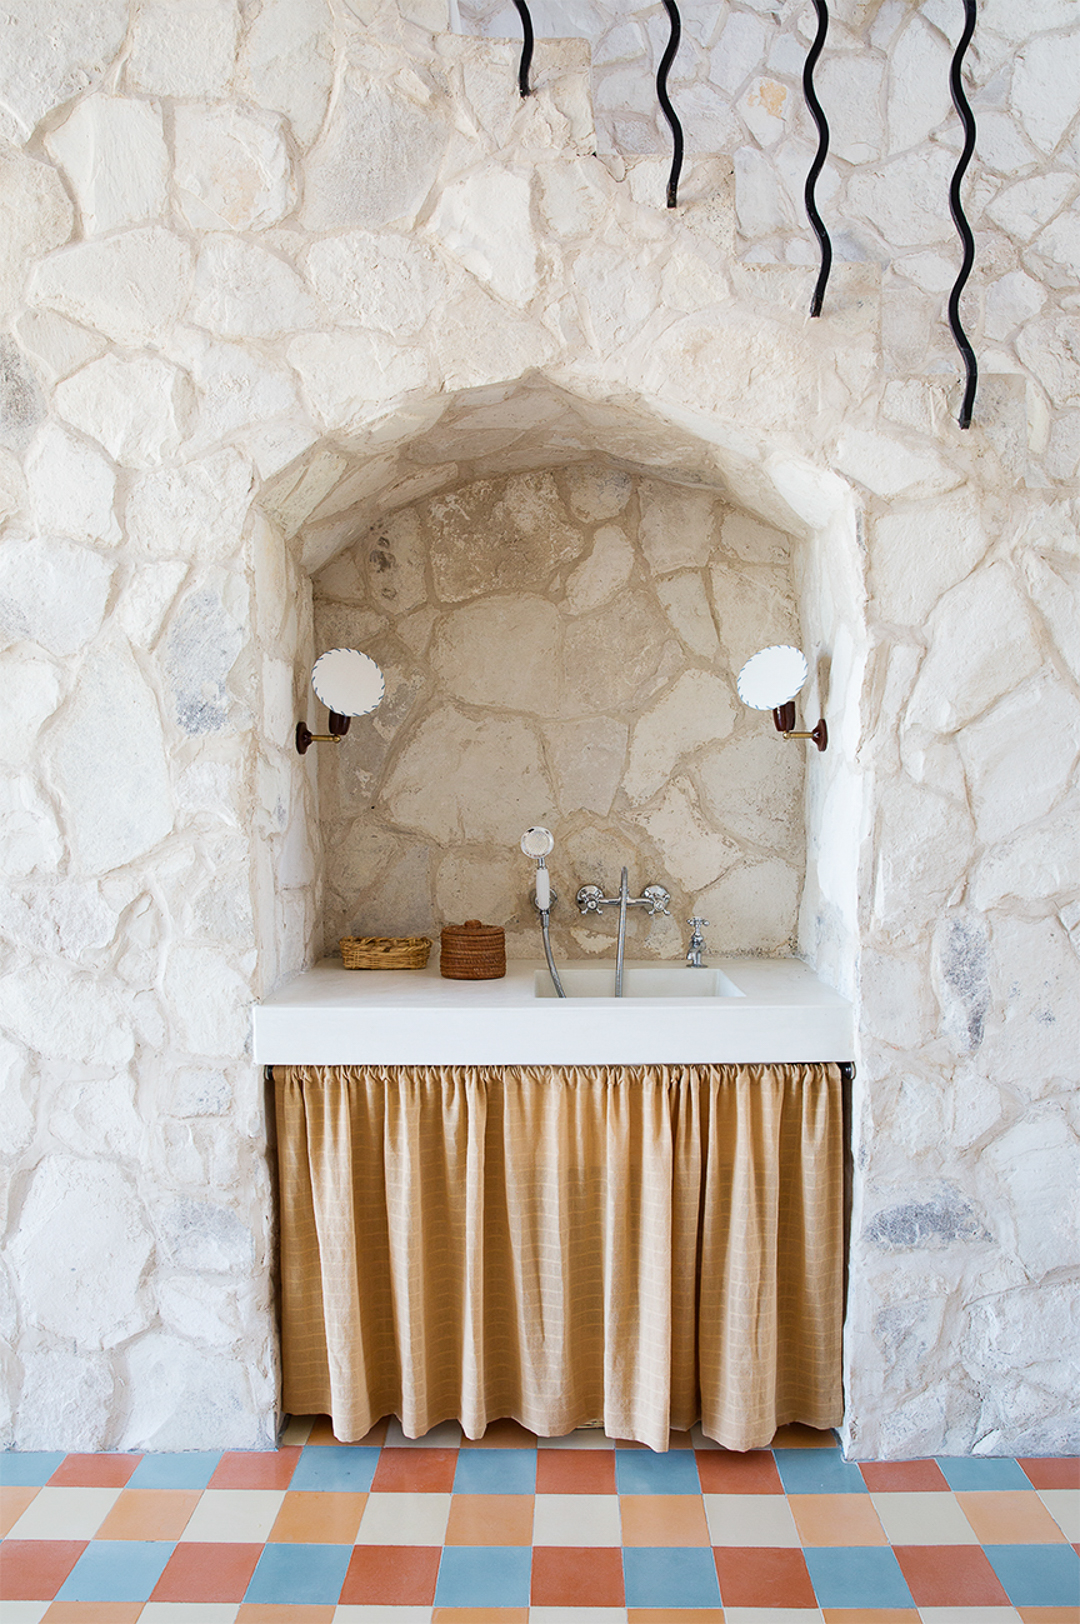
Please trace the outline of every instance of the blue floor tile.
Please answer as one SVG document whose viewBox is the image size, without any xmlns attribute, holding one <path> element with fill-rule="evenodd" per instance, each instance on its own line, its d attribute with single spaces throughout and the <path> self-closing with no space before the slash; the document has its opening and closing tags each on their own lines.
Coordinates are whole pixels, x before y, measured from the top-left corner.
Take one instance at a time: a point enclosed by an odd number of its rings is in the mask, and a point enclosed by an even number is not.
<svg viewBox="0 0 1080 1624">
<path fill-rule="evenodd" d="M 843 1461 L 839 1450 L 813 1448 L 809 1449 L 778 1449 L 773 1452 L 785 1493 L 808 1494 L 867 1493 L 866 1485 L 857 1463 Z"/>
<path fill-rule="evenodd" d="M 1013 1458 L 937 1457 L 937 1463 L 952 1490 L 967 1491 L 1030 1490 L 1031 1484 L 1023 1470 Z"/>
<path fill-rule="evenodd" d="M 125 1540 L 121 1541 L 94 1541 L 88 1545 L 57 1594 L 57 1600 L 86 1602 L 97 1601 L 113 1603 L 147 1601 L 175 1548 L 175 1542 Z"/>
<path fill-rule="evenodd" d="M 983 1548 L 1013 1606 L 1048 1607 L 1063 1607 L 1080 1604 L 1080 1557 L 1069 1544 L 1018 1545 L 988 1545 Z"/>
<path fill-rule="evenodd" d="M 349 1445 L 308 1446 L 303 1449 L 290 1483 L 290 1490 L 319 1490 L 331 1492 L 366 1492 L 370 1489 L 381 1451 L 376 1447 L 361 1447 Z"/>
<path fill-rule="evenodd" d="M 327 1545 L 274 1543 L 264 1547 L 244 1597 L 246 1603 L 270 1603 L 298 1605 L 334 1605 L 338 1601 L 353 1552 L 352 1545 Z"/>
<path fill-rule="evenodd" d="M 221 1452 L 192 1452 L 188 1453 L 164 1453 L 144 1455 L 128 1482 L 128 1488 L 147 1489 L 204 1489 L 221 1459 Z"/>
<path fill-rule="evenodd" d="M 617 1487 L 620 1494 L 701 1494 L 701 1488 L 694 1451 L 689 1449 L 679 1449 L 657 1454 L 649 1450 L 617 1450 L 615 1454 Z"/>
<path fill-rule="evenodd" d="M 536 1485 L 537 1460 L 536 1449 L 461 1449 L 458 1454 L 453 1489 L 455 1493 L 484 1494 L 534 1494 Z"/>
<path fill-rule="evenodd" d="M 6 1486 L 43 1486 L 66 1458 L 65 1452 L 13 1452 L 0 1453 L 0 1483 Z"/>
<path fill-rule="evenodd" d="M 626 1547 L 623 1551 L 623 1562 L 626 1606 L 633 1608 L 720 1608 L 720 1592 L 714 1559 L 710 1548 L 642 1547 Z"/>
<path fill-rule="evenodd" d="M 451 1546 L 444 1548 L 440 1561 L 435 1598 L 435 1605 L 453 1607 L 527 1607 L 529 1603 L 532 1554 L 531 1547 Z M 494 1450 L 487 1453 L 503 1455 L 514 1451 Z"/>
<path fill-rule="evenodd" d="M 914 1603 L 906 1581 L 891 1547 L 807 1547 L 803 1553 L 819 1605 L 823 1608 L 912 1609 Z"/>
</svg>

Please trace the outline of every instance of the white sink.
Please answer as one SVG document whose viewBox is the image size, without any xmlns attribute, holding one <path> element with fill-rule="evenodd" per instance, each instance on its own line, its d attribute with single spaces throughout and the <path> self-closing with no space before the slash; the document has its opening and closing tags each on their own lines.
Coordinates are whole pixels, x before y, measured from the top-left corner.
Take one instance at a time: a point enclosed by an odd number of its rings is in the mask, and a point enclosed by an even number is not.
<svg viewBox="0 0 1080 1624">
<path fill-rule="evenodd" d="M 744 993 L 721 971 L 713 968 L 682 965 L 626 965 L 624 970 L 623 999 L 742 998 Z M 557 967 L 567 998 L 609 999 L 615 997 L 615 965 L 609 962 L 597 965 Z M 534 996 L 538 998 L 558 998 L 548 970 L 536 971 L 534 979 Z"/>
</svg>

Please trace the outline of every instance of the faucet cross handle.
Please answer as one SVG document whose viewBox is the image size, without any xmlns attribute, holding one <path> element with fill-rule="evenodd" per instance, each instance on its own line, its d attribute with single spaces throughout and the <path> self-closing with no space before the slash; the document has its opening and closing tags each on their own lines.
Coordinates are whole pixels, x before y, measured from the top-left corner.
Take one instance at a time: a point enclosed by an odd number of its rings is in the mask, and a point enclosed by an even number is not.
<svg viewBox="0 0 1080 1624">
<path fill-rule="evenodd" d="M 711 923 L 707 919 L 695 917 L 688 918 L 686 922 L 691 925 L 695 933 L 697 933 L 697 927 L 702 926 L 707 926 Z"/>
<path fill-rule="evenodd" d="M 645 886 L 643 893 L 643 900 L 647 902 L 651 918 L 657 914 L 669 915 L 670 911 L 667 905 L 670 900 L 670 894 L 664 887 L 657 885 Z"/>
</svg>

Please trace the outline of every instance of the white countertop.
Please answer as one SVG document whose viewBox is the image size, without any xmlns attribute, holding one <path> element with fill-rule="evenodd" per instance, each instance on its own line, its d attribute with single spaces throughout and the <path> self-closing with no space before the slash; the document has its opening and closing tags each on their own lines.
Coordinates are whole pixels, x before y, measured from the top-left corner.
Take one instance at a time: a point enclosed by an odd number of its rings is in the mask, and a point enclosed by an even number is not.
<svg viewBox="0 0 1080 1624">
<path fill-rule="evenodd" d="M 536 997 L 537 971 L 548 976 L 543 961 L 510 961 L 504 979 L 472 982 L 444 979 L 435 961 L 422 971 L 349 971 L 337 960 L 325 960 L 294 979 L 253 1010 L 253 1056 L 259 1064 L 335 1065 L 354 1064 L 612 1064 L 722 1062 L 843 1061 L 853 1059 L 853 1012 L 850 1003 L 824 984 L 800 960 L 745 958 L 707 960 L 733 983 L 740 996 L 668 998 Z M 557 968 L 581 969 L 581 961 L 568 961 Z"/>
</svg>

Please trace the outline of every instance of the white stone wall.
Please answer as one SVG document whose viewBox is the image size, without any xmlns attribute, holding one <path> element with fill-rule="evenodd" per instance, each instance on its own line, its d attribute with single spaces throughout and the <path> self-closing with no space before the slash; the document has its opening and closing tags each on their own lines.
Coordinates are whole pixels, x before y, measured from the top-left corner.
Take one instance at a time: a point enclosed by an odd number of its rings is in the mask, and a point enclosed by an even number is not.
<svg viewBox="0 0 1080 1624">
<path fill-rule="evenodd" d="M 320 802 L 326 852 L 325 948 L 335 953 L 342 934 L 438 933 L 441 925 L 474 916 L 506 927 L 509 957 L 536 957 L 541 943 L 530 897 L 533 867 L 519 852 L 520 835 L 535 822 L 551 828 L 558 848 L 550 863 L 562 901 L 552 918 L 553 945 L 561 956 L 613 956 L 615 915 L 582 919 L 572 902 L 579 885 L 595 881 L 613 895 L 624 863 L 635 895 L 648 883 L 671 891 L 670 916 L 629 915 L 630 952 L 640 957 L 681 958 L 691 913 L 707 919 L 712 952 L 793 952 L 804 866 L 803 748 L 780 740 L 770 720 L 741 706 L 732 679 L 748 655 L 769 642 L 800 640 L 788 536 L 724 505 L 715 494 L 640 478 L 595 462 L 481 481 L 400 510 L 344 551 L 314 579 L 317 646 L 362 646 L 383 667 L 388 691 L 377 713 L 354 723 L 344 743 L 320 755 Z"/>
<path fill-rule="evenodd" d="M 593 462 L 682 491 L 698 486 L 793 538 L 800 621 L 834 744 L 809 770 L 802 951 L 859 1000 L 860 1042 L 848 1345 L 848 1446 L 858 1455 L 1054 1450 L 1068 1440 L 1076 1264 L 1067 1197 L 1075 1185 L 1077 851 L 1074 770 L 1080 743 L 1076 504 L 1080 409 L 1077 285 L 1077 16 L 1073 0 L 984 1 L 970 76 L 981 141 L 967 189 L 980 258 L 964 310 L 984 369 L 972 430 L 956 429 L 957 363 L 940 311 L 958 257 L 944 195 L 957 137 L 943 79 L 953 7 L 844 4 L 820 75 L 837 142 L 820 195 L 839 253 L 822 320 L 806 320 L 814 258 L 797 203 L 808 145 L 796 94 L 807 8 L 737 3 L 688 20 L 688 88 L 731 133 L 695 129 L 678 212 L 661 208 L 667 163 L 621 66 L 645 55 L 636 17 L 600 18 L 596 73 L 580 40 L 538 49 L 533 98 L 514 96 L 515 44 L 450 34 L 440 0 L 107 1 L 85 12 L 51 0 L 15 0 L 0 71 L 0 660 L 7 703 L 1 787 L 4 1254 L 0 1291 L 8 1438 L 24 1449 L 242 1447 L 271 1441 L 275 1415 L 271 1200 L 262 1084 L 246 1057 L 247 1004 L 313 954 L 322 929 L 315 763 L 290 751 L 313 645 L 309 576 L 394 513 L 476 481 Z"/>
</svg>

